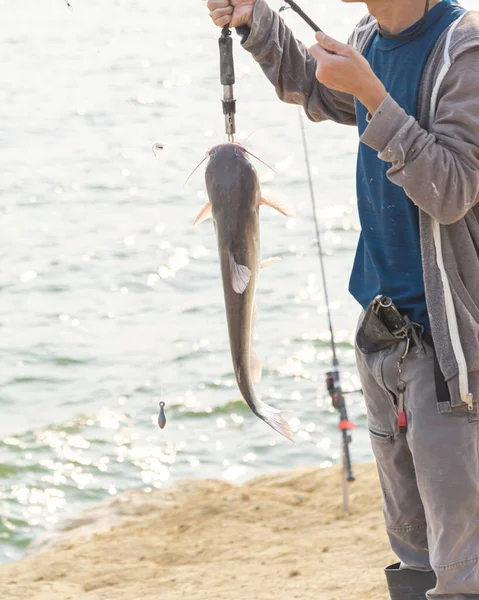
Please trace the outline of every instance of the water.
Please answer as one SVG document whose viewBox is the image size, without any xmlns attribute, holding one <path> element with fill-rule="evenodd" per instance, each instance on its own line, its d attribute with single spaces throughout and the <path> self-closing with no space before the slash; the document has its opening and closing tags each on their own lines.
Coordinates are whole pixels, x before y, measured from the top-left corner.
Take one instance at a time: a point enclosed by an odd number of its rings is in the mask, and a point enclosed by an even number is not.
<svg viewBox="0 0 479 600">
<path fill-rule="evenodd" d="M 220 31 L 211 25 L 203 3 L 71 0 L 73 11 L 61 0 L 23 0 L 14 4 L 1 1 L 0 49 L 4 67 L 0 73 L 1 238 L 0 313 L 0 561 L 17 559 L 33 537 L 89 504 L 134 487 L 162 488 L 179 477 L 219 477 L 238 482 L 258 473 L 306 464 L 328 466 L 339 461 L 338 419 L 324 390 L 324 375 L 331 363 L 327 327 L 296 107 L 283 106 L 251 57 L 236 45 L 239 140 L 254 132 L 248 147 L 276 168 L 277 176 L 258 164 L 265 193 L 294 205 L 297 217 L 288 219 L 262 208 L 263 256 L 278 255 L 283 260 L 263 271 L 258 292 L 257 350 L 264 361 L 264 379 L 258 388 L 267 402 L 294 411 L 289 417 L 299 442 L 293 446 L 254 417 L 239 397 L 231 367 L 213 227 L 209 221 L 194 229 L 190 225 L 206 198 L 201 172 L 184 188 L 182 183 L 210 146 L 223 140 L 216 40 Z M 344 387 L 348 390 L 358 389 L 352 342 L 358 308 L 346 291 L 358 230 L 354 191 L 356 131 L 331 124 L 307 125 Z M 332 34 L 344 40 L 362 13 L 362 6 L 304 2 L 304 7 Z M 358 423 L 352 450 L 355 460 L 371 460 L 361 396 L 348 394 L 351 417 Z M 291 11 L 285 18 L 305 40 L 313 42 L 310 32 Z M 161 432 L 156 424 L 159 399 L 166 401 L 168 426 Z M 155 158 L 150 148 L 159 140 L 166 146 Z"/>
</svg>

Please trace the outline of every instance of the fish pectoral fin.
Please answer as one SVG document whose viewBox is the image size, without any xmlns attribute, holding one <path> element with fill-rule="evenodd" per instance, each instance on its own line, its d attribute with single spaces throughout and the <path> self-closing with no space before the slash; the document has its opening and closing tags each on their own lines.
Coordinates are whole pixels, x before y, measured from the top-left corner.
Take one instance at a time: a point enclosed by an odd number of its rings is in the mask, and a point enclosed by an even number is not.
<svg viewBox="0 0 479 600">
<path fill-rule="evenodd" d="M 254 383 L 258 383 L 261 381 L 262 371 L 262 365 L 261 360 L 255 350 L 251 347 L 250 354 L 250 369 L 251 377 Z"/>
<path fill-rule="evenodd" d="M 262 260 L 260 264 L 260 269 L 262 269 L 276 262 L 281 261 L 281 258 L 279 257 L 270 257 L 270 258 Z"/>
<path fill-rule="evenodd" d="M 272 200 L 268 200 L 262 197 L 260 201 L 260 205 L 266 205 L 276 210 L 285 216 L 290 217 L 295 215 L 294 211 L 289 207 L 282 203 Z"/>
<path fill-rule="evenodd" d="M 238 264 L 231 253 L 229 253 L 230 271 L 232 286 L 235 292 L 241 295 L 245 290 L 249 282 L 251 277 L 251 273 L 250 269 L 246 266 Z"/>
<path fill-rule="evenodd" d="M 193 226 L 195 226 L 200 223 L 207 219 L 212 217 L 212 207 L 210 202 L 208 202 L 202 209 L 196 218 L 193 224 Z"/>
</svg>

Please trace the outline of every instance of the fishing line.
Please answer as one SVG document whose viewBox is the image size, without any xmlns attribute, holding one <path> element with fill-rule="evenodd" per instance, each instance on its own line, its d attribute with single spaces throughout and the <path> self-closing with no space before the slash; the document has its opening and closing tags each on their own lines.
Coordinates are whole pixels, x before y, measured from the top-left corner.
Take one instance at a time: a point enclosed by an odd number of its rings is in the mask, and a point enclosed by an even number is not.
<svg viewBox="0 0 479 600">
<path fill-rule="evenodd" d="M 301 109 L 299 109 L 299 116 L 302 139 L 305 156 L 305 160 L 312 206 L 316 237 L 319 258 L 320 262 L 323 288 L 327 310 L 327 316 L 330 333 L 331 345 L 333 356 L 333 365 L 338 363 L 336 351 L 336 347 L 334 334 L 331 315 L 329 298 L 322 248 L 321 238 L 318 223 L 315 194 L 312 179 L 312 174 L 311 169 L 305 129 Z"/>
<path fill-rule="evenodd" d="M 334 407 L 340 414 L 339 429 L 341 433 L 343 460 L 343 504 L 345 513 L 349 513 L 349 494 L 348 483 L 355 480 L 352 470 L 352 463 L 350 453 L 351 436 L 349 432 L 356 426 L 348 418 L 344 395 L 340 383 L 339 362 L 337 356 L 335 339 L 332 321 L 328 289 L 322 249 L 321 237 L 319 229 L 314 188 L 305 128 L 300 107 L 298 110 L 309 188 L 315 228 L 318 253 L 320 263 L 323 289 L 327 310 L 327 315 L 330 334 L 330 343 L 333 357 L 332 364 L 332 370 L 326 374 L 326 384 Z"/>
<path fill-rule="evenodd" d="M 160 429 L 164 429 L 167 421 L 165 413 L 165 408 L 166 404 L 164 400 L 160 400 L 159 405 L 160 411 L 158 417 L 158 425 Z M 160 358 L 160 372 L 159 376 L 160 380 L 159 385 L 159 391 L 160 399 L 162 395 L 162 378 L 161 380 L 163 369 L 163 362 Z"/>
</svg>

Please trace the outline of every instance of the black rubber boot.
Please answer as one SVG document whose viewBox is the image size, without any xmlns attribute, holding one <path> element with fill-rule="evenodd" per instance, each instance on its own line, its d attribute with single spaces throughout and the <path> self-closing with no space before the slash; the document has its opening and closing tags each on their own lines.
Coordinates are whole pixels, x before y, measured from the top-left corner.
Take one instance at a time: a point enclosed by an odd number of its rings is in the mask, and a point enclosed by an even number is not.
<svg viewBox="0 0 479 600">
<path fill-rule="evenodd" d="M 385 570 L 391 600 L 426 600 L 426 592 L 433 589 L 436 585 L 436 576 L 433 571 L 427 572 L 419 571 L 408 569 L 400 569 L 400 563 L 396 563 L 388 566 Z"/>
</svg>

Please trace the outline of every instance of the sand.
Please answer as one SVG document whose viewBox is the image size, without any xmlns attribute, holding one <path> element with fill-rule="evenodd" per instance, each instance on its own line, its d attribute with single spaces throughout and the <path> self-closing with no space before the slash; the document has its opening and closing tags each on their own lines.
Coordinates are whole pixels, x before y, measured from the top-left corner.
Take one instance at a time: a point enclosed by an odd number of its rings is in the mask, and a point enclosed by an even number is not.
<svg viewBox="0 0 479 600">
<path fill-rule="evenodd" d="M 220 480 L 184 480 L 163 491 L 125 493 L 82 514 L 80 518 L 69 524 L 61 536 L 35 555 L 0 567 L 0 599 L 6 600 L 230 600 L 244 598 L 250 600 L 349 600 L 385 600 L 387 595 L 382 568 L 394 559 L 389 549 L 382 520 L 380 490 L 374 465 L 355 466 L 357 481 L 350 486 L 351 514 L 343 515 L 340 470 L 304 468 L 258 477 L 239 487 Z"/>
</svg>

